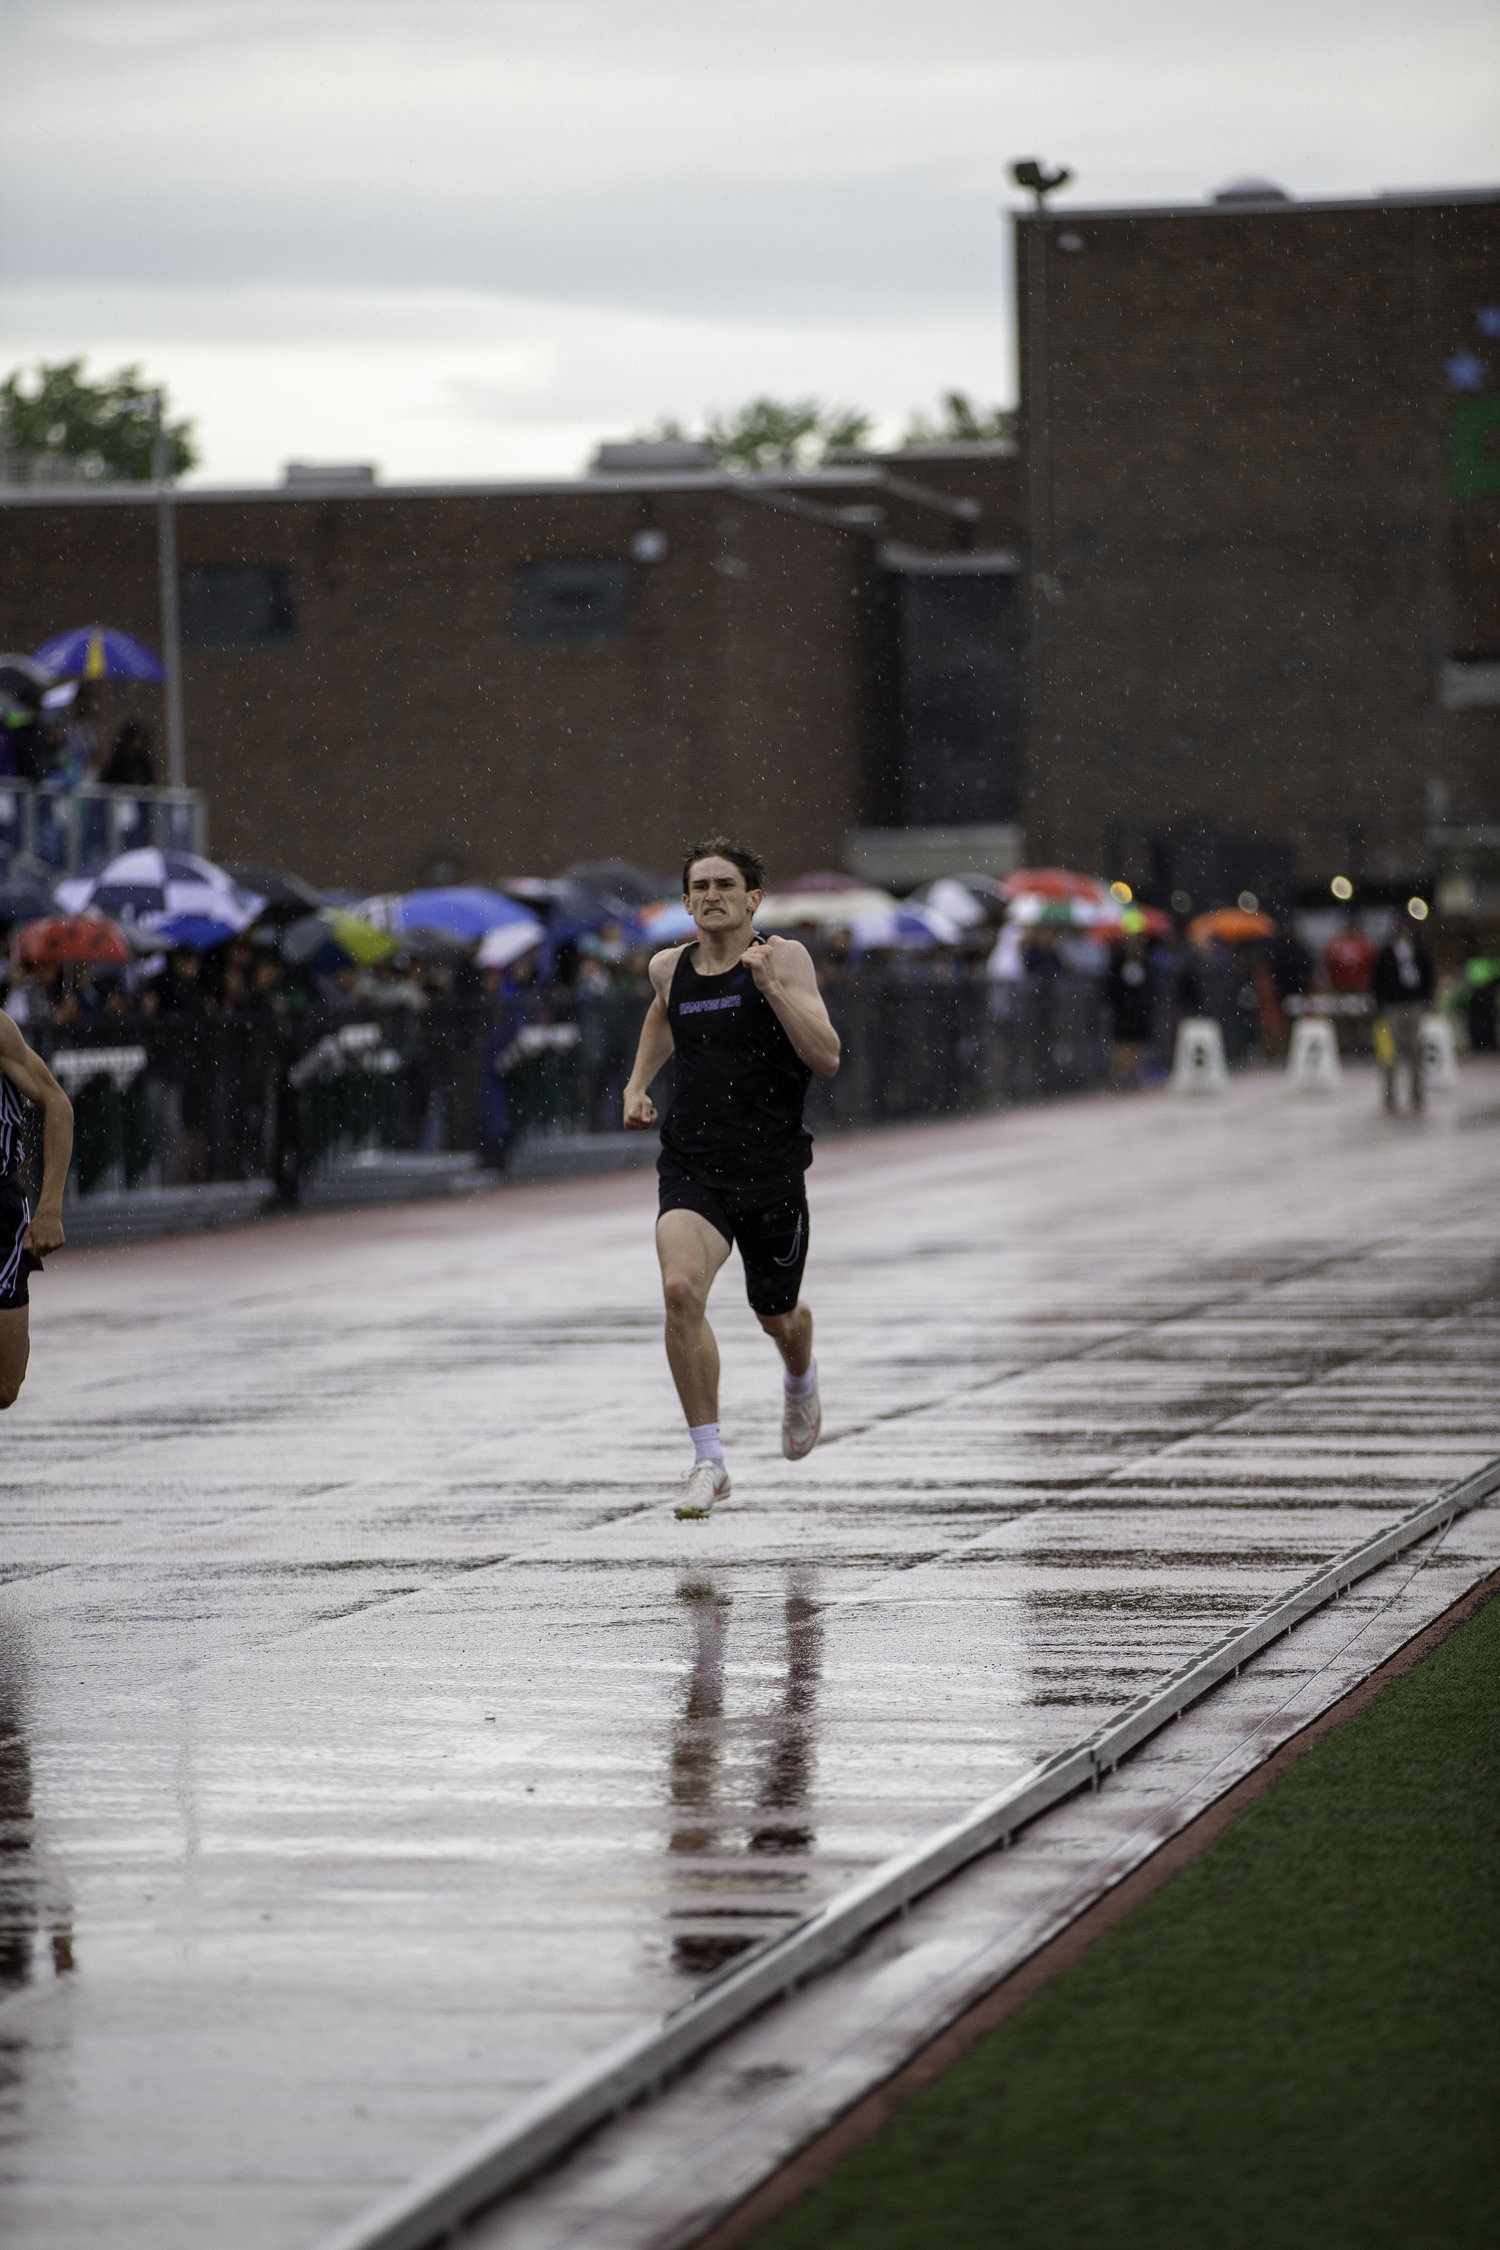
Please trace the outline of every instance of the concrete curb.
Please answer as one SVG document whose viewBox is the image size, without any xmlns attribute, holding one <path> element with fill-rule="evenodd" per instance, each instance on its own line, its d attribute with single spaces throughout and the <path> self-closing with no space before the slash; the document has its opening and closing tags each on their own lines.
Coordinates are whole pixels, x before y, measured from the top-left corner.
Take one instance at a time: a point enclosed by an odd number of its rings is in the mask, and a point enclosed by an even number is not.
<svg viewBox="0 0 1500 2250">
<path fill-rule="evenodd" d="M 968 1815 L 879 1866 L 802 1923 L 740 1959 L 682 2007 L 584 2064 L 460 2147 L 409 2186 L 325 2241 L 324 2250 L 425 2250 L 560 2154 L 571 2142 L 653 2089 L 765 2005 L 843 1958 L 863 1936 L 977 1857 L 1007 1844 L 1016 1831 L 1083 1787 L 1097 1787 L 1128 1754 L 1318 1608 L 1500 1488 L 1500 1460 L 1344 1554 L 1232 1631 L 1089 1736 L 973 1809 Z"/>
<path fill-rule="evenodd" d="M 1372 1673 L 1308 1723 L 1041 1946 L 937 2032 L 897 2070 L 819 2132 L 724 2215 L 693 2236 L 691 2250 L 739 2250 L 821 2184 L 853 2150 L 875 2136 L 923 2092 L 1054 1981 L 1065 1974 L 1179 1872 L 1213 1847 L 1256 1799 L 1268 1793 L 1301 1758 L 1374 1703 L 1389 1685 L 1416 1668 L 1439 1645 L 1500 1594 L 1500 1572 L 1492 1572 L 1412 1637 Z"/>
</svg>

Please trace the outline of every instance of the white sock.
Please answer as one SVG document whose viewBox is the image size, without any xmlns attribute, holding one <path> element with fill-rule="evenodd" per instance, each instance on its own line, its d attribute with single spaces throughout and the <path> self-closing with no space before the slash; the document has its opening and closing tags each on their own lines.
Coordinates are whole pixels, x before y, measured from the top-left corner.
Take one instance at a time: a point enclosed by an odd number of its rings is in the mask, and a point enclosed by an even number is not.
<svg viewBox="0 0 1500 2250">
<path fill-rule="evenodd" d="M 784 1386 L 786 1395 L 793 1400 L 801 1400 L 810 1396 L 816 1388 L 817 1380 L 816 1360 L 811 1360 L 805 1374 L 798 1376 L 784 1369 Z"/>
<path fill-rule="evenodd" d="M 707 1460 L 721 1465 L 724 1459 L 718 1421 L 702 1425 L 689 1427 L 689 1435 L 693 1442 L 695 1454 L 695 1463 Z"/>
</svg>

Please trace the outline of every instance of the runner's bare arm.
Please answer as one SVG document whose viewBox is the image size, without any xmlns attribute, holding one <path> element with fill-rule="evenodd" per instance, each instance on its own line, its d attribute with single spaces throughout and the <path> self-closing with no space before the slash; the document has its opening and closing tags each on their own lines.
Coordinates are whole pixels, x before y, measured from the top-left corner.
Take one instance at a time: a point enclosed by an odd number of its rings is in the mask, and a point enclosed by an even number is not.
<svg viewBox="0 0 1500 2250">
<path fill-rule="evenodd" d="M 61 1216 L 62 1195 L 72 1153 L 73 1113 L 67 1097 L 41 1058 L 31 1049 L 9 1017 L 0 1012 L 0 1068 L 18 1090 L 43 1110 L 43 1181 L 35 1212 L 25 1237 L 25 1247 L 40 1257 L 62 1246 L 65 1240 Z"/>
<path fill-rule="evenodd" d="M 649 970 L 655 993 L 642 1028 L 634 1069 L 623 1096 L 624 1123 L 626 1130 L 647 1130 L 656 1123 L 658 1114 L 649 1096 L 648 1088 L 673 1051 L 674 1042 L 666 1007 L 666 998 L 679 949 L 654 955 Z"/>
<path fill-rule="evenodd" d="M 841 1044 L 819 990 L 812 958 L 801 942 L 773 936 L 762 944 L 752 944 L 744 957 L 758 987 L 776 1014 L 800 1059 L 820 1078 L 831 1079 L 839 1069 Z"/>
</svg>

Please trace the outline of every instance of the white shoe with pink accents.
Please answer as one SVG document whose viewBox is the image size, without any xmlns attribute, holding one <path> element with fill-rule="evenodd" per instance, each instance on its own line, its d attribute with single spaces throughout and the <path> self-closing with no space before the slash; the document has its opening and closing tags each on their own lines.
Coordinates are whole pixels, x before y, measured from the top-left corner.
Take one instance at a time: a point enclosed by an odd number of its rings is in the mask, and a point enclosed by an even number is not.
<svg viewBox="0 0 1500 2250">
<path fill-rule="evenodd" d="M 675 1513 L 678 1519 L 702 1519 L 710 1516 L 716 1503 L 729 1495 L 731 1488 L 729 1473 L 724 1463 L 705 1459 L 697 1462 L 684 1475 Z"/>
<path fill-rule="evenodd" d="M 822 1419 L 819 1393 L 816 1382 L 807 1397 L 798 1399 L 785 1394 L 780 1448 L 785 1458 L 796 1461 L 805 1458 L 817 1444 L 821 1433 Z"/>
</svg>

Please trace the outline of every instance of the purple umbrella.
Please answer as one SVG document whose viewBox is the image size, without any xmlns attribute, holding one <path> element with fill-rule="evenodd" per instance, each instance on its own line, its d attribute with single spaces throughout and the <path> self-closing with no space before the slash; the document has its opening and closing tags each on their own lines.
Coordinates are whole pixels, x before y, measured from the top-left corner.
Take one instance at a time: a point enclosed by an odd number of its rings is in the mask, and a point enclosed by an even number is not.
<svg viewBox="0 0 1500 2250">
<path fill-rule="evenodd" d="M 56 678 L 149 680 L 158 682 L 165 678 L 164 668 L 152 650 L 119 629 L 96 625 L 55 636 L 35 652 L 35 661 Z"/>
</svg>

